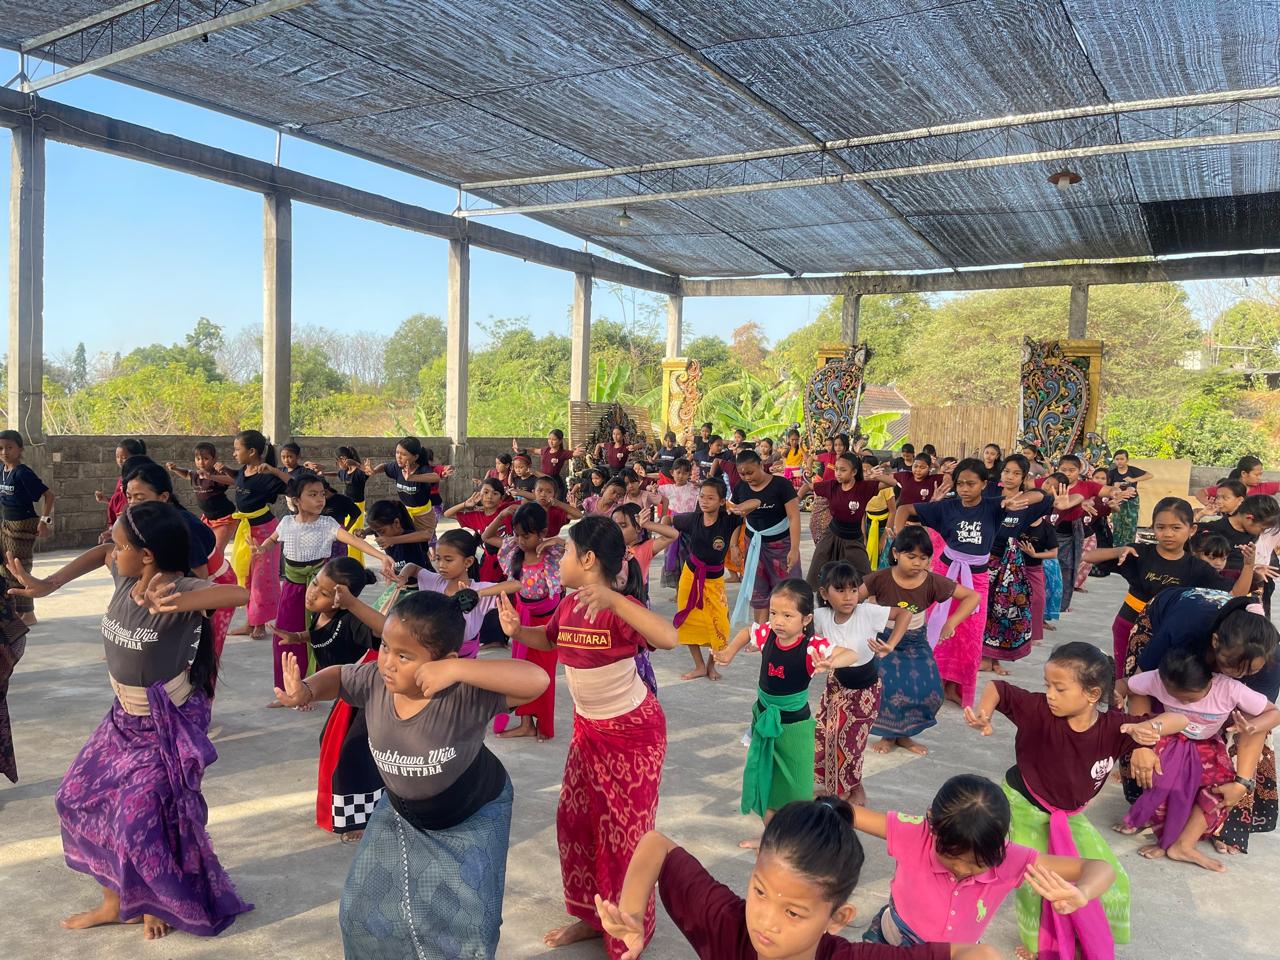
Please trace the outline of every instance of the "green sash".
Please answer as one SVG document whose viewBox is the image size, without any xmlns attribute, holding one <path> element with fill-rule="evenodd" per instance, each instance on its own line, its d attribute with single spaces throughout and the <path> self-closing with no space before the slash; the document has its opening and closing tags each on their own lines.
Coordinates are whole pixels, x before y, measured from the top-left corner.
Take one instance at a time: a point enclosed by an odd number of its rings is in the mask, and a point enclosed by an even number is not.
<svg viewBox="0 0 1280 960">
<path fill-rule="evenodd" d="M 768 807 L 774 774 L 775 746 L 783 731 L 782 713 L 803 710 L 808 704 L 808 688 L 786 696 L 775 696 L 758 689 L 757 694 L 759 704 L 762 708 L 753 721 L 751 741 L 744 770 L 742 798 L 740 807 L 743 814 L 754 812 L 763 817 Z"/>
</svg>

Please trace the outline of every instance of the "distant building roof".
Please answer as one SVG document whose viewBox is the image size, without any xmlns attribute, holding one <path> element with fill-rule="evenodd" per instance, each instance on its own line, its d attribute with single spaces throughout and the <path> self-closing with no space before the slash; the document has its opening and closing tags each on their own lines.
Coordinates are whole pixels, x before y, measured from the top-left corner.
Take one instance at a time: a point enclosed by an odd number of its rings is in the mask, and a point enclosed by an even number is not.
<svg viewBox="0 0 1280 960">
<path fill-rule="evenodd" d="M 895 449 L 909 433 L 911 403 L 896 387 L 892 386 L 864 384 L 859 411 L 860 415 L 869 415 L 878 413 L 901 412 L 901 416 L 888 427 L 891 438 L 891 446 Z"/>
</svg>

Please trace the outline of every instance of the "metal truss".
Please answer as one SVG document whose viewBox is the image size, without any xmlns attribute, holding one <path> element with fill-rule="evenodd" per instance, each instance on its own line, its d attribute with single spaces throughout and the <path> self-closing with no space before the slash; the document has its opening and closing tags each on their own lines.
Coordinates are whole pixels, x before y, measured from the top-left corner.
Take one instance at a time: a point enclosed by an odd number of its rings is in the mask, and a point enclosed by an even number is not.
<svg viewBox="0 0 1280 960">
<path fill-rule="evenodd" d="M 207 41 L 210 34 L 290 10 L 312 1 L 304 0 L 129 0 L 116 6 L 24 42 L 20 46 L 20 76 L 23 92 L 32 93 L 71 79 L 105 69 L 134 58 L 185 42 L 200 39 Z M 51 73 L 33 80 L 33 75 L 46 65 L 55 69 Z"/>
<path fill-rule="evenodd" d="M 460 210 L 459 216 L 474 217 L 626 205 L 937 174 L 1030 163 L 1062 162 L 1082 158 L 1280 140 L 1280 86 L 1072 108 L 916 129 L 878 135 L 717 156 L 462 184 L 464 190 L 500 197 L 506 206 Z"/>
</svg>

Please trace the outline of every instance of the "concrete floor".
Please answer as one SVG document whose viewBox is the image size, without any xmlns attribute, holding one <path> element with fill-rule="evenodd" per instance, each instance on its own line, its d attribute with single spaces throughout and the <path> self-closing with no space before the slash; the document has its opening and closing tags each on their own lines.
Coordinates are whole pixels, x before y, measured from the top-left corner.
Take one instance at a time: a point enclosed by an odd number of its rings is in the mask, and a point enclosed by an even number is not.
<svg viewBox="0 0 1280 960">
<path fill-rule="evenodd" d="M 184 958 L 342 957 L 336 903 L 353 852 L 313 825 L 317 740 L 325 714 L 263 709 L 270 698 L 269 644 L 232 637 L 227 645 L 213 722 L 219 758 L 204 783 L 214 846 L 241 893 L 257 907 L 213 942 L 176 933 L 157 944 L 144 943 L 137 927 L 68 932 L 57 927 L 61 916 L 97 902 L 93 881 L 64 867 L 53 795 L 67 766 L 111 703 L 97 625 L 109 595 L 109 579 L 101 572 L 39 603 L 41 622 L 33 631 L 9 695 L 22 781 L 0 786 L 0 942 L 7 960 L 73 958 Z M 746 729 L 757 666 L 750 656 L 730 669 L 723 683 L 680 682 L 688 656 L 678 650 L 654 657 L 669 728 L 669 744 L 658 826 L 697 854 L 720 879 L 742 892 L 753 858 L 735 843 L 758 830 L 758 823 L 737 814 Z M 1225 876 L 1136 856 L 1137 839 L 1110 835 L 1134 882 L 1134 944 L 1117 951 L 1124 958 L 1213 958 L 1278 956 L 1275 919 L 1259 908 L 1280 895 L 1280 842 L 1274 834 L 1256 839 L 1252 855 L 1234 862 Z M 571 721 L 571 703 L 560 680 L 556 739 L 549 743 L 495 741 L 490 745 L 510 771 L 517 792 L 500 958 L 547 956 L 539 937 L 564 920 L 553 817 Z M 867 755 L 867 786 L 872 806 L 922 812 L 941 781 L 961 771 L 979 771 L 997 780 L 1012 761 L 1012 727 L 998 720 L 995 737 L 985 741 L 964 727 L 957 708 L 947 706 L 939 726 L 922 738 L 933 750 L 929 757 Z M 1119 579 L 1093 580 L 1053 640 L 1088 639 L 1110 648 L 1109 624 L 1123 596 Z M 891 869 L 881 843 L 869 840 L 852 935 L 856 936 L 886 898 Z M 691 957 L 687 944 L 660 910 L 657 937 L 645 955 L 656 958 Z M 1094 822 L 1105 827 L 1126 810 L 1118 785 L 1109 784 L 1090 809 Z M 1017 935 L 1010 902 L 990 926 L 988 941 L 1012 955 Z M 1037 687 L 1047 646 L 1014 667 L 1014 681 Z M 566 947 L 557 954 L 567 960 L 602 957 L 598 943 Z M 35 570 L 47 575 L 71 554 L 41 556 Z M 670 590 L 656 589 L 657 606 L 672 613 Z"/>
</svg>

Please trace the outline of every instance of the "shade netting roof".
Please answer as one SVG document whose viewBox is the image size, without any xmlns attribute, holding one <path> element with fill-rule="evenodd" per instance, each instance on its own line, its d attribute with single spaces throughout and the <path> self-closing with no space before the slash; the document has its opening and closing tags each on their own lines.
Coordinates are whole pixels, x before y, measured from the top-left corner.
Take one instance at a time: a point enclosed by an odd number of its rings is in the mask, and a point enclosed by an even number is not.
<svg viewBox="0 0 1280 960">
<path fill-rule="evenodd" d="M 798 130 L 826 140 L 1082 105 L 1261 87 L 1280 83 L 1280 1 L 1267 0 L 663 0 L 317 0 L 298 9 L 120 64 L 106 74 L 267 123 L 452 184 L 721 154 L 803 143 Z M 1274 141 L 1085 158 L 1070 163 L 1083 181 L 1064 194 L 1045 180 L 1057 164 L 1034 164 L 635 205 L 624 228 L 609 207 L 544 213 L 539 219 L 650 266 L 689 277 L 927 269 L 1277 247 L 1276 193 L 1280 191 L 1280 146 Z M 1044 122 L 993 136 L 988 132 L 776 161 L 566 184 L 485 189 L 484 201 L 512 204 L 653 191 L 1132 140 L 1280 127 L 1280 101 L 1264 100 L 1248 106 Z M 0 0 L 0 39 L 12 44 L 112 6 L 117 0 Z"/>
</svg>

